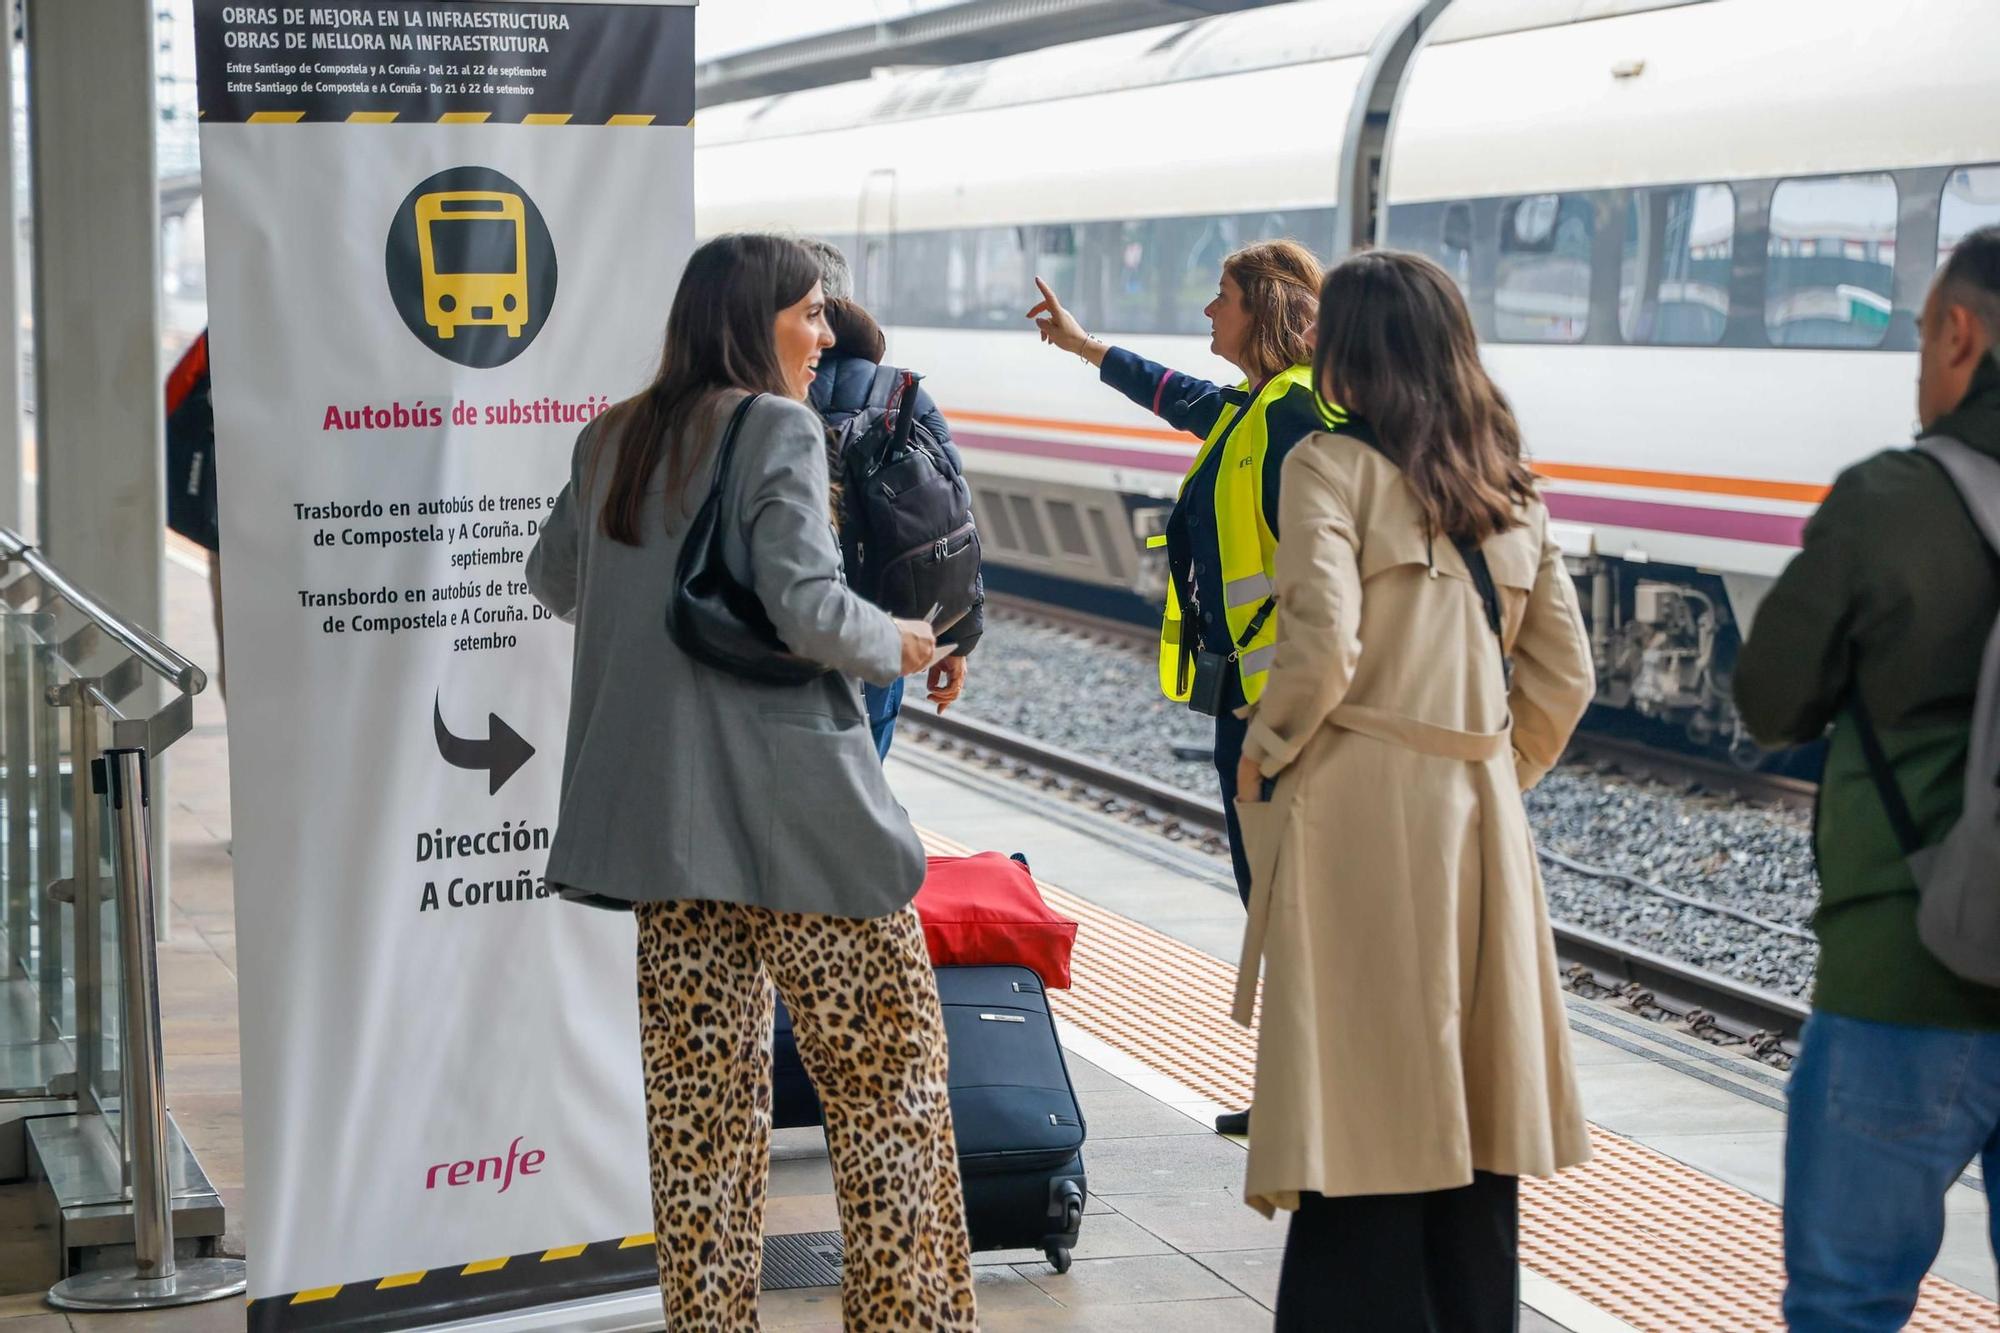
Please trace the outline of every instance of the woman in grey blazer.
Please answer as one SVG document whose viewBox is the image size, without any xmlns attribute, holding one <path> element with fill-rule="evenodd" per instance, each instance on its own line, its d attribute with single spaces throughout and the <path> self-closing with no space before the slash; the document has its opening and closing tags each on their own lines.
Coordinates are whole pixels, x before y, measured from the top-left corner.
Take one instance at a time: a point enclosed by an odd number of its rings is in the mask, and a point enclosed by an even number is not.
<svg viewBox="0 0 2000 1333">
<path fill-rule="evenodd" d="M 546 873 L 571 899 L 634 909 L 656 1237 L 668 1329 L 755 1328 L 770 1124 L 772 983 L 792 1013 L 802 1058 L 823 1101 L 845 1239 L 844 1316 L 849 1329 L 976 1329 L 977 1320 L 946 1078 L 945 1034 L 923 935 L 910 903 L 925 872 L 922 846 L 877 762 L 856 678 L 886 684 L 927 664 L 935 649 L 929 625 L 895 620 L 846 589 L 832 519 L 822 425 L 804 401 L 821 350 L 831 345 L 814 256 L 784 237 L 726 236 L 702 245 L 689 261 L 671 310 L 656 382 L 589 425 L 578 439 L 571 474 L 526 566 L 535 596 L 577 628 L 560 816 Z M 696 663 L 672 643 L 664 624 L 682 538 L 710 485 L 719 438 L 745 393 L 761 394 L 746 412 L 723 489 L 726 563 L 756 593 L 787 648 L 834 669 L 804 686 L 763 685 Z"/>
</svg>

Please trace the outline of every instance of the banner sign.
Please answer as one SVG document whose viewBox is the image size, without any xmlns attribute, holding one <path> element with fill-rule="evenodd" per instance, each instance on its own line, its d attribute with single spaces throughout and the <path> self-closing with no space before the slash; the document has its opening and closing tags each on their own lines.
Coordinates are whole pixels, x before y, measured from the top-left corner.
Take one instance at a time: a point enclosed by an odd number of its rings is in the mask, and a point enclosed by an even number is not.
<svg viewBox="0 0 2000 1333">
<path fill-rule="evenodd" d="M 413 3 L 334 5 L 195 0 L 224 588 L 253 1329 L 411 1324 L 478 1309 L 540 1304 L 653 1281 L 631 919 L 562 904 L 541 877 L 556 815 L 572 636 L 531 598 L 522 568 L 588 420 L 647 381 L 692 233 L 693 9 L 684 3 Z"/>
</svg>

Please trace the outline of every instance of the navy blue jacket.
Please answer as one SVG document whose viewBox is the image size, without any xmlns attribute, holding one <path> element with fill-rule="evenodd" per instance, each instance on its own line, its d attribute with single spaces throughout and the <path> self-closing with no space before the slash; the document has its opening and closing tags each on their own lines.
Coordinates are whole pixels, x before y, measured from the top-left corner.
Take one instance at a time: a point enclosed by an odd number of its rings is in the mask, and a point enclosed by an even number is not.
<svg viewBox="0 0 2000 1333">
<path fill-rule="evenodd" d="M 859 356 L 843 355 L 838 345 L 823 355 L 808 394 L 808 402 L 829 424 L 837 424 L 865 408 L 878 364 Z M 945 451 L 949 465 L 958 476 L 964 477 L 962 457 L 952 441 L 945 420 L 928 393 L 919 384 L 915 400 L 918 422 Z M 971 610 L 940 637 L 940 641 L 954 644 L 954 656 L 968 656 L 983 633 L 983 571 L 975 584 Z"/>
</svg>

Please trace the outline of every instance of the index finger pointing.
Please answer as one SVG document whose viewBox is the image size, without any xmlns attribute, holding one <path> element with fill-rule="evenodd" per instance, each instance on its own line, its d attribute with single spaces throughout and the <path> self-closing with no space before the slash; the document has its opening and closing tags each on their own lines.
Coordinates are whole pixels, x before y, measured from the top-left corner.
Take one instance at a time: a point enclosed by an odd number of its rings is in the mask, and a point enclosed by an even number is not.
<svg viewBox="0 0 2000 1333">
<path fill-rule="evenodd" d="M 1046 302 L 1052 309 L 1059 308 L 1060 304 L 1055 295 L 1043 279 L 1036 275 L 1034 280 L 1038 289 Z"/>
</svg>

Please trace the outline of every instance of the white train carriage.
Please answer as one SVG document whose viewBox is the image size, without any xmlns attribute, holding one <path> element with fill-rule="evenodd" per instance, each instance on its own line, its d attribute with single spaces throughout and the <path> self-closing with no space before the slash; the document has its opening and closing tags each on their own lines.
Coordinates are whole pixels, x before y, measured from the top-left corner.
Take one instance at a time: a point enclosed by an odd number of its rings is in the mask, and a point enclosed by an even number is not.
<svg viewBox="0 0 2000 1333">
<path fill-rule="evenodd" d="M 1254 239 L 1291 235 L 1331 255 L 1345 236 L 1369 235 L 1437 257 L 1462 283 L 1496 375 L 1515 402 L 1593 617 L 1605 701 L 1680 721 L 1699 739 L 1741 745 L 1726 687 L 1736 638 L 1838 469 L 1910 433 L 1918 306 L 1941 254 L 1970 229 L 2000 220 L 2000 13 L 1989 0 L 1933 0 L 1903 8 L 1865 0 L 1455 0 L 1406 61 L 1413 0 L 1311 0 L 954 68 L 913 72 L 709 109 L 699 119 L 696 179 L 700 231 L 776 228 L 831 238 L 855 259 L 862 297 L 889 329 L 893 358 L 925 372 L 965 451 L 988 555 L 1030 586 L 1044 579 L 1134 603 L 1158 597 L 1164 577 L 1143 551 L 1196 447 L 1035 340 L 1023 317 L 1041 273 L 1092 331 L 1180 369 L 1222 380 L 1234 373 L 1207 353 L 1203 309 L 1225 253 Z M 1370 183 L 1345 203 L 1341 181 Z"/>
</svg>

